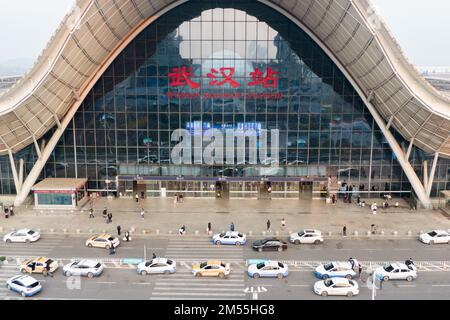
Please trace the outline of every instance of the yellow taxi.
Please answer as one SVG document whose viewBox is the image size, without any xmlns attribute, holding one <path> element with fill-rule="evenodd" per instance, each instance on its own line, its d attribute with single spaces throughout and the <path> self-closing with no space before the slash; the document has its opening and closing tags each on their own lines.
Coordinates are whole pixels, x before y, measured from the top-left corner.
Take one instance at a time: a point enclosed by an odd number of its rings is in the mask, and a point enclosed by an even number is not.
<svg viewBox="0 0 450 320">
<path fill-rule="evenodd" d="M 211 276 L 223 278 L 228 276 L 230 274 L 231 270 L 230 263 L 224 263 L 220 261 L 207 261 L 205 262 L 204 262 L 193 265 L 192 271 L 194 275 L 199 277 L 202 276 Z"/>
<path fill-rule="evenodd" d="M 116 248 L 120 243 L 119 239 L 116 237 L 111 236 L 113 235 L 108 234 L 104 233 L 106 234 L 101 234 L 97 236 L 94 236 L 90 238 L 86 241 L 86 246 L 91 247 L 95 247 L 109 249 L 112 247 Z"/>
<path fill-rule="evenodd" d="M 52 273 L 59 267 L 58 262 L 53 260 L 46 257 L 40 257 L 38 258 L 32 259 L 28 259 L 22 262 L 20 269 L 21 273 L 41 273 L 45 276 L 48 275 L 52 275 Z"/>
</svg>

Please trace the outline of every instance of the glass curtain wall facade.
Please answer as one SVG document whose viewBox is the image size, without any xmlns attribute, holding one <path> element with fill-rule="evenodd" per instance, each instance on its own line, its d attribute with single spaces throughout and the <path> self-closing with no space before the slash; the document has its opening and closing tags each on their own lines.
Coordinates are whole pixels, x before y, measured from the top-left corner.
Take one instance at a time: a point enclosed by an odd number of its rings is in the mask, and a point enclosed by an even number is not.
<svg viewBox="0 0 450 320">
<path fill-rule="evenodd" d="M 370 189 L 409 192 L 411 187 L 392 151 L 358 94 L 333 62 L 310 37 L 289 19 L 263 4 L 252 1 L 191 1 L 172 10 L 147 27 L 115 60 L 99 80 L 83 103 L 49 159 L 40 177 L 68 177 L 89 178 L 88 190 L 110 190 L 116 187 L 107 180 L 114 181 L 117 175 L 195 176 L 199 177 L 228 176 L 337 176 L 339 180 Z M 258 136 L 261 129 L 279 129 L 279 168 L 270 171 L 262 164 L 207 165 L 203 163 L 174 165 L 171 161 L 171 151 L 178 142 L 170 140 L 175 129 L 200 129 L 254 129 Z M 450 187 L 450 161 L 440 158 L 431 195 Z M 15 192 L 8 156 L 2 156 L 0 160 L 0 194 L 10 194 Z M 29 172 L 36 158 L 35 149 L 31 146 L 14 155 L 17 162 L 22 157 L 25 161 L 25 172 Z M 415 169 L 421 177 L 423 161 L 433 159 L 415 147 L 410 157 Z M 399 140 L 404 140 L 394 132 Z"/>
</svg>

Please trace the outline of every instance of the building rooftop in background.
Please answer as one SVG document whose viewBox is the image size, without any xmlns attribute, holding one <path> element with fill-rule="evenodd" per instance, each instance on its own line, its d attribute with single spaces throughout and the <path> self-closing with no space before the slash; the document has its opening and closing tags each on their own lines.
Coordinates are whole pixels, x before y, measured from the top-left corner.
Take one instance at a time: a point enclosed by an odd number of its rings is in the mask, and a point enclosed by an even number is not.
<svg viewBox="0 0 450 320">
<path fill-rule="evenodd" d="M 0 77 L 0 96 L 4 93 L 11 87 L 16 83 L 22 78 L 22 75 L 17 75 L 19 76 L 10 76 Z"/>
</svg>

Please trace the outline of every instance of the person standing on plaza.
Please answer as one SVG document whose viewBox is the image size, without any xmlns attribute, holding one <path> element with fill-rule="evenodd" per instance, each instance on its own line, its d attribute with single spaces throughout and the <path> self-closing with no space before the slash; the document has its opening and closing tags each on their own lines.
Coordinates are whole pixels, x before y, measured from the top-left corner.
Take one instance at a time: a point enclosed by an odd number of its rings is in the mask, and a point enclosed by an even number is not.
<svg viewBox="0 0 450 320">
<path fill-rule="evenodd" d="M 234 231 L 235 230 L 235 226 L 233 221 L 230 226 L 230 231 Z"/>
<path fill-rule="evenodd" d="M 107 209 L 105 206 L 102 212 L 102 215 L 106 220 L 107 216 Z"/>
<path fill-rule="evenodd" d="M 14 216 L 14 207 L 12 204 L 9 208 L 9 212 L 11 216 Z"/>
<path fill-rule="evenodd" d="M 129 231 L 125 231 L 124 236 L 124 240 L 128 242 L 130 241 L 130 238 Z"/>
<path fill-rule="evenodd" d="M 144 219 L 145 212 L 144 208 L 141 208 L 141 210 L 140 214 L 142 219 Z"/>
<path fill-rule="evenodd" d="M 212 233 L 212 229 L 211 222 L 208 222 L 207 227 L 207 231 L 208 235 Z"/>
<path fill-rule="evenodd" d="M 135 195 L 135 200 L 137 204 L 139 201 L 139 197 L 137 193 Z"/>
<path fill-rule="evenodd" d="M 347 234 L 347 228 L 345 224 L 343 227 L 343 231 L 342 229 L 343 233 L 343 236 L 346 236 Z"/>
<path fill-rule="evenodd" d="M 268 219 L 266 223 L 267 227 L 267 231 L 270 232 L 270 227 L 271 223 L 269 219 Z"/>
<path fill-rule="evenodd" d="M 93 210 L 92 207 L 89 211 L 89 218 L 94 218 Z"/>
<path fill-rule="evenodd" d="M 362 266 L 360 263 L 358 266 L 358 273 L 359 279 L 361 276 L 362 270 Z"/>
<path fill-rule="evenodd" d="M 110 213 L 112 212 L 108 213 L 108 223 L 112 223 L 112 213 Z"/>
<path fill-rule="evenodd" d="M 120 237 L 121 234 L 121 227 L 119 224 L 117 227 L 117 232 Z"/>
<path fill-rule="evenodd" d="M 281 229 L 284 230 L 286 226 L 286 222 L 284 218 L 282 218 L 281 223 Z"/>
</svg>

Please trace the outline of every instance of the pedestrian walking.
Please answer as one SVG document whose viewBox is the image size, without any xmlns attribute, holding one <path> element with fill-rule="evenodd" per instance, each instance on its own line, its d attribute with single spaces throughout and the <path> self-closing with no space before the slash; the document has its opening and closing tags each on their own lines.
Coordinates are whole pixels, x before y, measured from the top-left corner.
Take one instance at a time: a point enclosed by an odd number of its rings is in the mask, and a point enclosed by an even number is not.
<svg viewBox="0 0 450 320">
<path fill-rule="evenodd" d="M 271 223 L 269 219 L 268 219 L 266 223 L 267 227 L 267 231 L 270 232 L 270 227 Z"/>
<path fill-rule="evenodd" d="M 108 223 L 112 223 L 112 213 L 110 213 L 112 212 L 108 213 L 107 218 L 108 216 Z"/>
<path fill-rule="evenodd" d="M 153 259 L 157 259 L 155 258 L 157 257 L 155 253 L 153 253 L 152 256 Z"/>
<path fill-rule="evenodd" d="M 358 270 L 358 275 L 360 279 L 361 277 L 362 269 L 362 265 L 360 264 L 359 263 Z"/>
<path fill-rule="evenodd" d="M 110 247 L 110 252 L 109 253 L 110 255 L 114 255 L 116 253 L 115 248 L 113 245 Z"/>
<path fill-rule="evenodd" d="M 135 200 L 137 204 L 139 201 L 139 197 L 137 193 L 135 195 Z"/>
<path fill-rule="evenodd" d="M 375 224 L 371 224 L 371 232 L 372 234 L 376 234 L 376 225 Z"/>
<path fill-rule="evenodd" d="M 335 204 L 336 204 L 336 196 L 334 193 L 332 196 L 332 203 Z"/>
<path fill-rule="evenodd" d="M 124 241 L 129 242 L 130 240 L 130 238 L 129 231 L 125 231 L 124 236 Z"/>
<path fill-rule="evenodd" d="M 120 237 L 121 234 L 121 227 L 119 224 L 117 227 L 117 232 Z"/>
<path fill-rule="evenodd" d="M 212 232 L 211 222 L 208 222 L 207 227 L 207 233 L 209 234 L 213 233 Z"/>
<path fill-rule="evenodd" d="M 89 211 L 89 218 L 94 218 L 93 210 L 92 207 Z"/>
<path fill-rule="evenodd" d="M 286 222 L 284 218 L 282 218 L 281 222 L 281 226 L 282 230 L 284 230 L 286 226 Z"/>
<path fill-rule="evenodd" d="M 343 233 L 343 236 L 346 236 L 347 234 L 347 228 L 345 224 L 343 227 L 343 231 L 342 229 Z"/>
<path fill-rule="evenodd" d="M 144 219 L 144 216 L 145 212 L 144 208 L 141 208 L 141 210 L 140 214 L 142 219 Z"/>
<path fill-rule="evenodd" d="M 104 217 L 106 220 L 107 216 L 107 209 L 105 206 L 102 212 L 103 219 Z"/>
<path fill-rule="evenodd" d="M 235 231 L 235 226 L 233 221 L 230 226 L 230 231 Z"/>
<path fill-rule="evenodd" d="M 10 216 L 14 216 L 14 207 L 12 204 L 9 208 L 9 212 Z"/>
<path fill-rule="evenodd" d="M 405 261 L 405 265 L 409 267 L 410 265 L 414 265 L 414 264 L 412 260 L 412 258 L 410 258 Z"/>
<path fill-rule="evenodd" d="M 4 208 L 5 218 L 9 218 L 9 208 L 7 207 Z"/>
<path fill-rule="evenodd" d="M 182 235 L 184 235 L 186 230 L 186 229 L 185 225 L 182 225 L 179 230 L 179 234 Z"/>
</svg>

